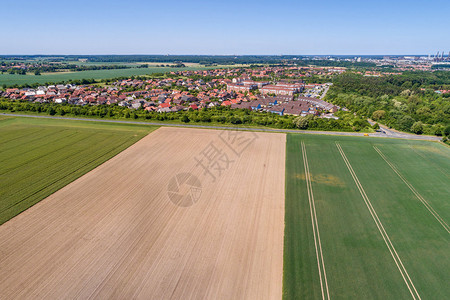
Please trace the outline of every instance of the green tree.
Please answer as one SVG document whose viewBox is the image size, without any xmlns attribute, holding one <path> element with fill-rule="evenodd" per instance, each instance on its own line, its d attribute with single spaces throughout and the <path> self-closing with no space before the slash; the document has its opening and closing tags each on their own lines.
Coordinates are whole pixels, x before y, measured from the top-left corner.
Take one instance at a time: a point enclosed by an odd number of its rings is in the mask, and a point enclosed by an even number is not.
<svg viewBox="0 0 450 300">
<path fill-rule="evenodd" d="M 242 119 L 238 117 L 234 117 L 234 116 L 230 118 L 230 123 L 235 124 L 242 124 Z"/>
<path fill-rule="evenodd" d="M 47 110 L 47 112 L 48 114 L 53 116 L 54 115 L 56 114 L 56 110 L 52 107 L 49 107 Z"/>
<path fill-rule="evenodd" d="M 373 120 L 379 120 L 384 118 L 386 114 L 387 113 L 383 110 L 377 110 L 373 112 L 372 117 Z"/>
<path fill-rule="evenodd" d="M 297 128 L 302 129 L 307 129 L 309 125 L 310 121 L 314 119 L 314 115 L 309 115 L 305 116 L 300 116 L 294 119 L 293 123 L 294 123 Z"/>
<path fill-rule="evenodd" d="M 415 121 L 413 118 L 408 115 L 404 115 L 398 122 L 398 125 L 399 129 L 405 131 L 409 131 L 414 123 Z"/>
<path fill-rule="evenodd" d="M 56 114 L 62 115 L 60 116 L 64 116 L 66 113 L 63 107 L 59 107 L 58 109 L 57 107 Z"/>
<path fill-rule="evenodd" d="M 412 125 L 410 130 L 412 130 L 410 131 L 416 134 L 422 134 L 423 132 L 423 123 L 419 121 L 417 122 L 416 122 Z"/>
<path fill-rule="evenodd" d="M 353 130 L 355 131 L 359 131 L 365 127 L 366 127 L 366 121 L 359 119 L 355 119 L 353 122 Z"/>
<path fill-rule="evenodd" d="M 444 128 L 443 133 L 443 135 L 448 136 L 450 136 L 450 125 L 448 125 Z"/>
<path fill-rule="evenodd" d="M 186 123 L 190 122 L 190 120 L 188 116 L 187 115 L 183 115 L 180 119 L 182 122 Z"/>
</svg>

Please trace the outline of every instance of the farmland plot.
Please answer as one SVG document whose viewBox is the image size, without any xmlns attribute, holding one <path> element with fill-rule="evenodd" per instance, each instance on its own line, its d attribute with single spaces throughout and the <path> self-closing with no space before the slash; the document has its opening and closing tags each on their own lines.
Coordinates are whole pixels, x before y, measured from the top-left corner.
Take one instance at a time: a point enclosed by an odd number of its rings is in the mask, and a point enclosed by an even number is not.
<svg viewBox="0 0 450 300">
<path fill-rule="evenodd" d="M 390 139 L 301 135 L 288 135 L 287 149 L 286 198 L 286 221 L 283 295 L 285 299 L 446 299 L 450 293 L 448 282 L 450 266 L 450 236 L 448 227 L 450 214 L 449 198 L 450 186 L 450 151 L 446 146 L 436 143 Z"/>
<path fill-rule="evenodd" d="M 282 294 L 282 282 L 284 211 L 285 135 L 280 134 L 188 129 L 160 128 L 104 164 L 78 179 L 0 227 L 0 289 L 4 298 L 36 298 L 165 299 L 269 299 L 280 298 Z"/>
<path fill-rule="evenodd" d="M 88 122 L 59 120 L 45 120 L 22 118 L 7 118 L 0 121 L 0 225 L 8 220 L 99 165 L 140 139 L 156 127 L 142 126 L 126 126 L 120 125 L 106 126 Z"/>
</svg>

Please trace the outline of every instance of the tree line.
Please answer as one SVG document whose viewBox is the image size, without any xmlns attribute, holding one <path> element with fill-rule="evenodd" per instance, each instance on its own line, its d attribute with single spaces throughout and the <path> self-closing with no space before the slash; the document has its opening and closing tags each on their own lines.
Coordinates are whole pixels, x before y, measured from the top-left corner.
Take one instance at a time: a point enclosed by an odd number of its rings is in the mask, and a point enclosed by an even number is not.
<svg viewBox="0 0 450 300">
<path fill-rule="evenodd" d="M 246 109 L 231 109 L 227 107 L 220 106 L 198 110 L 184 110 L 177 112 L 160 113 L 153 111 L 148 111 L 141 108 L 136 110 L 125 107 L 118 106 L 117 104 L 109 105 L 87 105 L 83 106 L 66 104 L 44 103 L 36 103 L 24 101 L 20 101 L 0 100 L 0 111 L 13 112 L 29 112 L 49 115 L 83 117 L 105 118 L 110 119 L 127 119 L 147 121 L 168 121 L 178 123 L 188 123 L 217 124 L 239 126 L 252 126 L 267 127 L 285 129 L 302 129 L 332 131 L 370 131 L 373 129 L 366 120 L 356 117 L 352 113 L 343 111 L 335 113 L 340 117 L 338 120 L 321 118 L 312 115 L 303 117 L 288 115 L 282 116 L 267 112 L 257 112 Z"/>
<path fill-rule="evenodd" d="M 446 72 L 406 72 L 402 75 L 381 77 L 368 77 L 348 72 L 337 76 L 333 80 L 333 84 L 328 93 L 326 99 L 335 104 L 349 109 L 364 118 L 371 118 L 390 127 L 403 131 L 419 134 L 427 134 L 445 136 L 450 129 L 450 98 L 446 95 L 435 94 L 435 88 L 444 88 L 450 86 L 450 74 Z"/>
</svg>

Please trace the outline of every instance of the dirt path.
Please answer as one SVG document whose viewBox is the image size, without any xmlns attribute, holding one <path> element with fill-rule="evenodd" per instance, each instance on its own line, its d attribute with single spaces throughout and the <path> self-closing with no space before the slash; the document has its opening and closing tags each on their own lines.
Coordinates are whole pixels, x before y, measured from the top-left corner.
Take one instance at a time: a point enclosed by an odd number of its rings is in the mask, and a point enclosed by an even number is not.
<svg viewBox="0 0 450 300">
<path fill-rule="evenodd" d="M 285 134 L 241 132 L 233 137 L 231 131 L 172 128 L 166 127 L 159 129 L 115 157 L 8 222 L 0 226 L 0 299 L 60 299 L 64 298 L 133 299 L 281 299 L 284 217 Z M 200 167 L 210 162 L 208 169 Z M 243 141 L 251 141 L 245 148 Z M 178 184 L 181 192 L 175 191 Z"/>
</svg>

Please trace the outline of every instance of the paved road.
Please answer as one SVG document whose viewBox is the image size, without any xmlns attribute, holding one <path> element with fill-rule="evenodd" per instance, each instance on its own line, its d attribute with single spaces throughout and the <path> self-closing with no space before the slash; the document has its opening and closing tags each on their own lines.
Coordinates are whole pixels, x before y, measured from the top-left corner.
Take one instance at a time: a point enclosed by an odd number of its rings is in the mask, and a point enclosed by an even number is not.
<svg viewBox="0 0 450 300">
<path fill-rule="evenodd" d="M 322 134 L 329 135 L 352 136 L 364 136 L 364 133 L 352 132 L 319 131 L 301 130 L 278 129 L 266 128 L 238 127 L 215 126 L 186 124 L 175 124 L 160 122 L 148 122 L 128 121 L 84 118 L 64 117 L 18 114 L 0 113 L 0 115 L 7 116 L 52 119 L 56 119 L 80 121 L 86 121 L 110 123 L 132 124 L 141 125 L 152 125 L 161 126 L 182 127 L 201 128 L 212 129 L 228 129 L 251 131 L 273 132 L 290 133 Z M 417 135 L 397 132 L 387 129 L 383 129 L 387 133 L 370 133 L 369 136 L 374 137 L 399 138 L 404 139 L 426 140 L 433 141 L 440 141 L 439 137 L 435 136 Z"/>
<path fill-rule="evenodd" d="M 418 139 L 420 138 L 413 138 L 416 137 L 423 137 L 420 139 L 424 140 L 430 140 L 437 141 L 441 140 L 441 138 L 436 136 L 418 135 L 411 134 L 398 131 L 394 129 L 391 129 L 384 125 L 380 124 L 379 125 L 383 135 L 384 134 L 386 137 L 399 138 L 414 139 Z M 370 119 L 368 119 L 369 124 L 373 125 L 376 123 Z"/>
<path fill-rule="evenodd" d="M 330 87 L 331 86 L 326 86 L 326 88 L 325 88 L 323 93 L 322 94 L 319 98 L 323 100 L 327 93 Z"/>
</svg>

